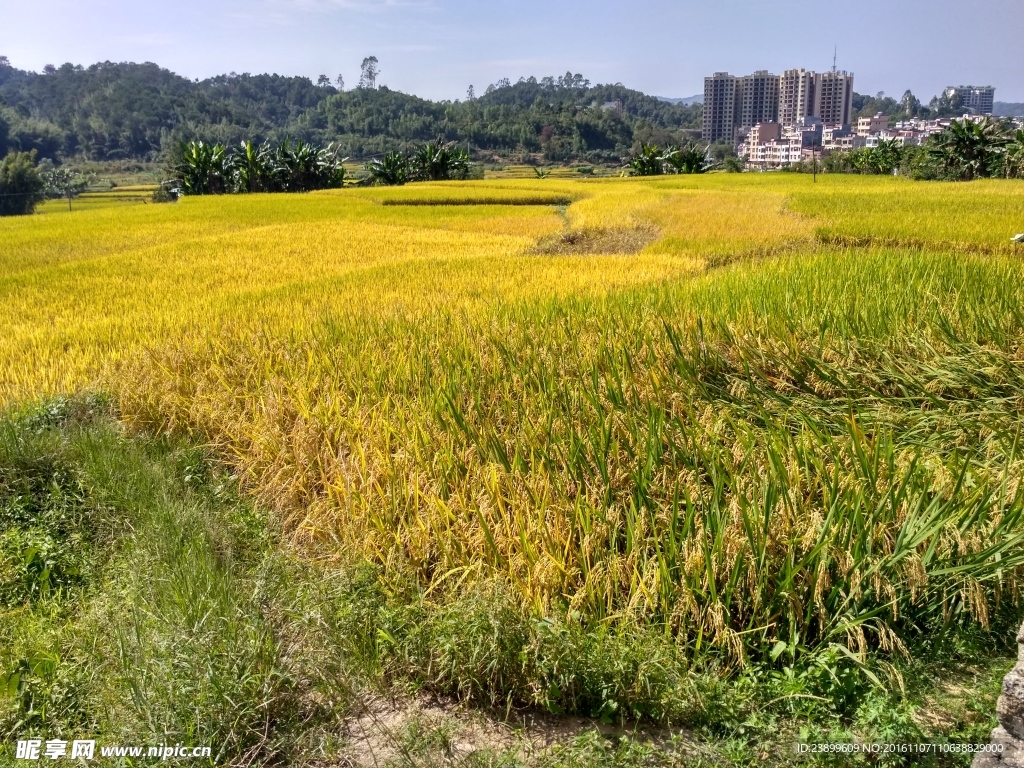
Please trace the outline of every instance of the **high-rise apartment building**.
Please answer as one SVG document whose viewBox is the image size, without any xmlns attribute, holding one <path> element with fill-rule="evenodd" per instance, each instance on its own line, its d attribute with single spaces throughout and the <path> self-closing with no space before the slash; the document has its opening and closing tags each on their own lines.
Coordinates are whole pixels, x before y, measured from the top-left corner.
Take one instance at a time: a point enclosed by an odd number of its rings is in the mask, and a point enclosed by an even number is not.
<svg viewBox="0 0 1024 768">
<path fill-rule="evenodd" d="M 779 115 L 780 77 L 761 70 L 749 75 L 737 78 L 737 100 L 740 106 L 739 113 L 734 115 L 734 119 L 740 131 L 745 134 L 754 126 L 761 123 L 778 122 Z"/>
<path fill-rule="evenodd" d="M 944 93 L 948 99 L 956 95 L 961 97 L 964 109 L 968 112 L 979 115 L 991 115 L 994 109 L 994 95 L 995 89 L 991 86 L 961 86 L 949 86 Z"/>
<path fill-rule="evenodd" d="M 778 123 L 784 126 L 800 126 L 809 118 L 818 118 L 824 125 L 849 125 L 852 121 L 853 73 L 835 70 L 819 73 L 802 69 L 791 69 L 778 76 L 762 70 L 740 78 L 721 72 L 705 79 L 703 138 L 708 141 L 725 140 L 733 141 L 756 125 L 766 123 Z"/>
<path fill-rule="evenodd" d="M 853 75 L 845 71 L 833 70 L 817 75 L 818 86 L 816 116 L 821 118 L 823 123 L 831 125 L 850 125 L 852 110 L 853 84 Z"/>
<path fill-rule="evenodd" d="M 735 139 L 737 112 L 740 107 L 738 100 L 737 77 L 721 72 L 705 79 L 702 134 L 705 141 L 716 141 L 722 139 L 731 141 Z"/>
<path fill-rule="evenodd" d="M 794 125 L 799 123 L 803 118 L 815 115 L 817 104 L 817 98 L 818 76 L 813 72 L 802 68 L 786 70 L 780 78 L 779 112 L 778 121 L 784 125 Z"/>
</svg>

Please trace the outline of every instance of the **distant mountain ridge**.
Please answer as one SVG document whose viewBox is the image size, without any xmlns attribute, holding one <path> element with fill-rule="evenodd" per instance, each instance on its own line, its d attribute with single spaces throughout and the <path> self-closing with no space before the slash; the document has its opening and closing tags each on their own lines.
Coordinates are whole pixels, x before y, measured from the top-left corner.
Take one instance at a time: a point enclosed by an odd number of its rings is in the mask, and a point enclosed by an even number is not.
<svg viewBox="0 0 1024 768">
<path fill-rule="evenodd" d="M 680 98 L 660 97 L 655 97 L 660 100 L 672 104 L 677 105 L 690 106 L 699 104 L 703 104 L 703 94 L 697 94 L 692 96 Z"/>
<path fill-rule="evenodd" d="M 1024 117 L 1024 103 L 1018 103 L 998 102 L 994 102 L 993 114 L 1002 117 Z"/>
</svg>

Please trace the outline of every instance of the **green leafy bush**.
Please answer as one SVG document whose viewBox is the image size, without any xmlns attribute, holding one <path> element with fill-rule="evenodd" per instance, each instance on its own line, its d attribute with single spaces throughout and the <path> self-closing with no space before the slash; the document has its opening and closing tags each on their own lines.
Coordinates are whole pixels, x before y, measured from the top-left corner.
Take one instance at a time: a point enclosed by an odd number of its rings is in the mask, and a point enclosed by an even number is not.
<svg viewBox="0 0 1024 768">
<path fill-rule="evenodd" d="M 45 199 L 45 183 L 35 165 L 35 152 L 10 152 L 0 163 L 0 216 L 31 214 L 38 203 Z"/>
</svg>

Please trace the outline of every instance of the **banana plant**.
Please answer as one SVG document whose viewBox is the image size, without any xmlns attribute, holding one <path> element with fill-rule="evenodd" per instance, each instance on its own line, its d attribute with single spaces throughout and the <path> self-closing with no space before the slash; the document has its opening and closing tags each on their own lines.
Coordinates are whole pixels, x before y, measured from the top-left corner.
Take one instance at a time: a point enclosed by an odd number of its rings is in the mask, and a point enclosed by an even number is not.
<svg viewBox="0 0 1024 768">
<path fill-rule="evenodd" d="M 1008 178 L 1024 178 L 1024 129 L 1019 129 L 1014 132 L 1006 146 L 1005 152 L 1004 175 Z"/>
<path fill-rule="evenodd" d="M 299 140 L 293 145 L 290 139 L 286 138 L 278 148 L 275 159 L 282 172 L 284 191 L 295 192 L 308 191 L 316 188 L 315 181 L 317 174 L 317 149 L 311 145 Z"/>
<path fill-rule="evenodd" d="M 221 194 L 227 191 L 226 152 L 224 145 L 206 143 L 202 141 L 182 142 L 179 148 L 180 160 L 171 167 L 183 195 L 194 195 Z"/>
<path fill-rule="evenodd" d="M 906 154 L 904 146 L 896 139 L 880 140 L 876 146 L 858 150 L 851 155 L 851 162 L 855 168 L 865 173 L 874 174 L 890 175 L 896 172 L 900 167 Z"/>
<path fill-rule="evenodd" d="M 640 152 L 630 159 L 627 166 L 632 176 L 647 176 L 662 175 L 664 171 L 664 161 L 661 149 L 656 145 L 641 144 Z"/>
<path fill-rule="evenodd" d="M 382 158 L 372 160 L 365 166 L 371 175 L 372 183 L 381 186 L 389 186 L 404 185 L 410 176 L 410 162 L 407 156 L 396 151 L 385 154 Z"/>
<path fill-rule="evenodd" d="M 1003 154 L 1007 140 L 997 123 L 987 117 L 978 121 L 966 120 L 953 120 L 948 128 L 932 137 L 930 153 L 941 169 L 954 179 L 969 181 L 979 177 L 988 177 L 998 172 L 1003 163 Z"/>
<path fill-rule="evenodd" d="M 444 143 L 440 137 L 434 141 L 423 144 L 416 151 L 413 157 L 414 176 L 416 180 L 428 180 L 432 181 L 467 178 L 470 165 L 468 152 L 458 147 L 455 142 Z"/>
<path fill-rule="evenodd" d="M 345 183 L 346 171 L 344 164 L 349 157 L 339 157 L 341 148 L 332 143 L 317 152 L 317 174 L 316 181 L 318 189 L 330 189 L 343 187 Z"/>
<path fill-rule="evenodd" d="M 281 186 L 282 176 L 281 168 L 277 165 L 273 150 L 267 142 L 257 145 L 248 140 L 243 142 L 229 158 L 228 167 L 230 168 L 234 191 L 241 192 L 276 192 Z"/>
<path fill-rule="evenodd" d="M 712 164 L 708 152 L 708 147 L 701 148 L 691 141 L 680 147 L 668 147 L 662 157 L 667 169 L 674 173 L 681 174 L 697 174 L 704 173 L 711 168 Z"/>
<path fill-rule="evenodd" d="M 180 160 L 172 166 L 175 184 L 182 194 L 195 195 L 201 194 L 308 191 L 320 189 L 339 188 L 345 185 L 346 171 L 344 165 L 348 158 L 340 156 L 340 148 L 332 144 L 323 148 L 301 141 L 293 142 L 287 139 L 274 149 L 267 141 L 258 145 L 251 141 L 243 141 L 230 153 L 222 145 L 212 145 L 199 141 L 183 143 L 179 148 Z"/>
</svg>

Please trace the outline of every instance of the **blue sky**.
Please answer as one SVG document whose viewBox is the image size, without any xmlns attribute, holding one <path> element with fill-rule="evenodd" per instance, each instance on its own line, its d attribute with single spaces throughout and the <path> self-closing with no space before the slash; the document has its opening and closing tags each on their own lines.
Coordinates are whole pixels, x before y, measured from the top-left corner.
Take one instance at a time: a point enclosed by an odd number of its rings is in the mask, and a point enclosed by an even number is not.
<svg viewBox="0 0 1024 768">
<path fill-rule="evenodd" d="M 580 72 L 594 82 L 620 82 L 652 94 L 680 97 L 701 92 L 703 76 L 719 70 L 742 74 L 762 68 L 777 72 L 790 67 L 829 69 L 837 45 L 839 68 L 855 71 L 855 89 L 862 93 L 885 92 L 899 97 L 908 86 L 925 102 L 947 84 L 995 85 L 997 100 L 1024 102 L 1024 0 L 852 0 L 811 3 L 804 0 L 489 0 L 179 0 L 165 3 L 148 0 L 0 0 L 0 51 L 17 67 L 39 70 L 47 63 L 91 63 L 101 60 L 154 61 L 187 77 L 200 78 L 229 71 L 336 76 L 343 73 L 347 86 L 356 84 L 360 60 L 373 53 L 380 61 L 380 84 L 431 98 L 462 98 L 471 83 L 479 91 L 500 78 Z"/>
</svg>

